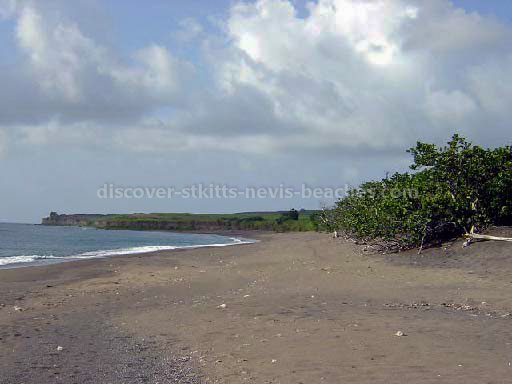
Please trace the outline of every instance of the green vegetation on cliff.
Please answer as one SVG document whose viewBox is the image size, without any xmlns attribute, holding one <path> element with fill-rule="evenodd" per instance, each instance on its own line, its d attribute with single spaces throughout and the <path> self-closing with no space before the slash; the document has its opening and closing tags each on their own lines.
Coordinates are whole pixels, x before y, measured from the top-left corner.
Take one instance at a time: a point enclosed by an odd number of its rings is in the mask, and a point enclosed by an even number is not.
<svg viewBox="0 0 512 384">
<path fill-rule="evenodd" d="M 287 212 L 255 212 L 228 214 L 200 214 L 178 213 L 165 213 L 102 215 L 60 215 L 53 213 L 47 218 L 43 219 L 43 224 L 50 225 L 73 225 L 88 226 L 106 229 L 162 230 L 185 231 L 251 230 L 264 230 L 281 232 L 296 231 L 310 231 L 318 229 L 315 220 L 318 211 L 297 211 L 293 209 Z"/>
</svg>

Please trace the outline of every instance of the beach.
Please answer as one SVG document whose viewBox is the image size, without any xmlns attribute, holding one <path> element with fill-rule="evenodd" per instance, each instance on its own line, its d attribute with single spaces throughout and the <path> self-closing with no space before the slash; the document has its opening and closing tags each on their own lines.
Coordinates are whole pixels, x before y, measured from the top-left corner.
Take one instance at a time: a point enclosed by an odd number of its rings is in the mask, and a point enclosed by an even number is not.
<svg viewBox="0 0 512 384">
<path fill-rule="evenodd" d="M 277 234 L 256 231 L 234 235 L 260 240 L 255 243 L 227 247 L 178 250 L 77 261 L 45 266 L 0 270 L 0 383 L 375 383 L 507 383 L 512 372 L 512 268 L 510 264 L 511 244 L 503 242 L 480 242 L 463 249 L 461 239 L 430 249 L 387 255 L 363 253 L 362 247 L 349 241 L 314 232 Z"/>
</svg>

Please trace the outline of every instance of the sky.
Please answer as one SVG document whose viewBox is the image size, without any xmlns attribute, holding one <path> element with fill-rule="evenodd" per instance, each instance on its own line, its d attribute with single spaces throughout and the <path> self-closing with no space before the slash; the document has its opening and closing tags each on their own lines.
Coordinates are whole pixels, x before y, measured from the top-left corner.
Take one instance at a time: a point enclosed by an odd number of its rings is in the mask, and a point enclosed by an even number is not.
<svg viewBox="0 0 512 384">
<path fill-rule="evenodd" d="M 327 188 L 355 186 L 365 180 L 385 177 L 386 173 L 406 170 L 411 161 L 405 150 L 419 141 L 443 144 L 456 132 L 485 147 L 511 144 L 512 96 L 512 2 L 465 0 L 325 0 L 191 1 L 81 0 L 0 0 L 0 221 L 36 223 L 51 210 L 63 213 L 179 212 L 230 212 L 300 208 L 315 209 L 335 201 L 330 197 L 256 198 L 141 198 L 99 199 L 97 190 L 106 184 L 124 188 L 182 188 L 198 185 L 225 185 L 236 188 L 312 187 Z"/>
</svg>

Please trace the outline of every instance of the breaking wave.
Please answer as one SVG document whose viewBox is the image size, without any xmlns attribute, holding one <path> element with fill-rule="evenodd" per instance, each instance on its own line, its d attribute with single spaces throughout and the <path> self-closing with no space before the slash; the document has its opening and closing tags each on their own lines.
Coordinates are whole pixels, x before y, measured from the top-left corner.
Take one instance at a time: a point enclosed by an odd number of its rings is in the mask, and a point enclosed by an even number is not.
<svg viewBox="0 0 512 384">
<path fill-rule="evenodd" d="M 101 250 L 91 251 L 75 255 L 65 256 L 43 255 L 24 255 L 4 257 L 0 257 L 0 267 L 7 266 L 15 267 L 16 266 L 24 266 L 28 263 L 35 265 L 41 265 L 67 261 L 99 258 L 120 255 L 140 254 L 168 250 L 187 249 L 191 249 L 209 247 L 222 247 L 234 245 L 254 243 L 256 241 L 236 238 L 230 238 L 231 243 L 206 244 L 190 245 L 149 246 L 145 246 L 107 250 Z"/>
</svg>

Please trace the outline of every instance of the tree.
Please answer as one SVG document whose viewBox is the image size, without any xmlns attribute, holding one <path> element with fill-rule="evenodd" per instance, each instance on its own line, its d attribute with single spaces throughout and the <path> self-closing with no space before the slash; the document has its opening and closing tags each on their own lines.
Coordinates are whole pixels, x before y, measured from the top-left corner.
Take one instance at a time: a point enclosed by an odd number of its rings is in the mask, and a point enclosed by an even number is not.
<svg viewBox="0 0 512 384">
<path fill-rule="evenodd" d="M 299 218 L 299 213 L 296 209 L 292 208 L 288 213 L 288 215 L 289 219 L 294 220 L 298 220 Z"/>
<path fill-rule="evenodd" d="M 382 180 L 363 183 L 359 188 L 349 191 L 347 196 L 337 202 L 332 214 L 324 214 L 324 218 L 335 218 L 335 227 L 349 235 L 365 242 L 375 241 L 384 242 L 389 249 L 401 249 L 420 246 L 424 243 L 458 235 L 482 231 L 491 224 L 508 224 L 512 222 L 512 150 L 510 146 L 492 149 L 484 149 L 478 146 L 474 146 L 458 135 L 454 135 L 445 147 L 420 142 L 407 151 L 413 155 L 412 173 L 397 173 Z"/>
</svg>

